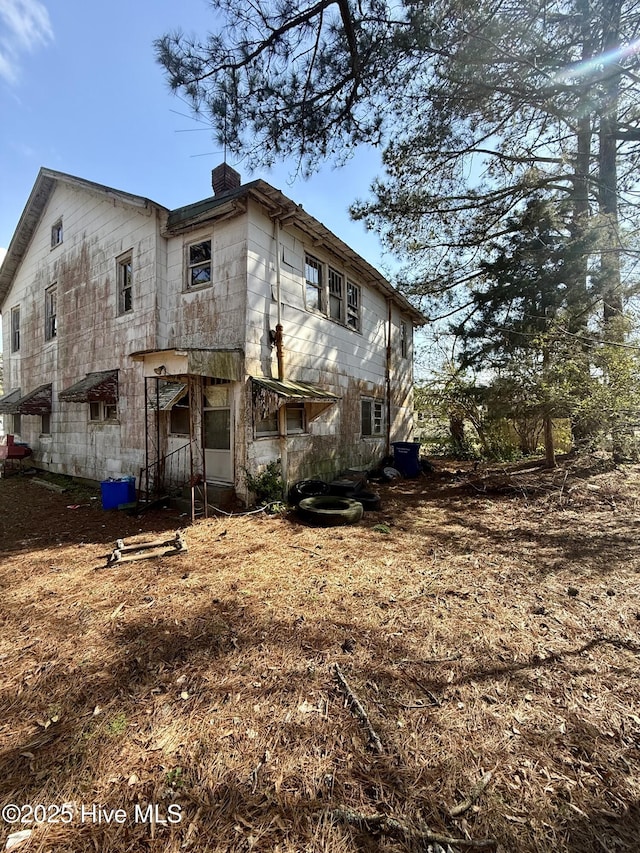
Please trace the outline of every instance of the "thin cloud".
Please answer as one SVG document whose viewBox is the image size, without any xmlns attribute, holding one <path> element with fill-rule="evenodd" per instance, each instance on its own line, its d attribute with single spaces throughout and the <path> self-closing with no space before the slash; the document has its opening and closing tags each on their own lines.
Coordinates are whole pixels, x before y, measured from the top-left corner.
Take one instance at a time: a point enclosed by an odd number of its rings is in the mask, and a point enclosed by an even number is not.
<svg viewBox="0 0 640 853">
<path fill-rule="evenodd" d="M 47 44 L 53 40 L 53 31 L 48 11 L 44 4 L 38 0 L 0 0 L 0 77 L 9 82 L 15 82 L 18 78 L 22 59 L 25 54 Z"/>
</svg>

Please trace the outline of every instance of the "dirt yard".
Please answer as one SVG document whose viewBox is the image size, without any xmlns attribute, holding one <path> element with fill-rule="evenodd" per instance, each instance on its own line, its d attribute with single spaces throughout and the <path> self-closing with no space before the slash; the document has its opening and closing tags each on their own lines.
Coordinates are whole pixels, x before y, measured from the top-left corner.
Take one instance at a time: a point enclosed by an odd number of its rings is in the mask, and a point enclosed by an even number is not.
<svg viewBox="0 0 640 853">
<path fill-rule="evenodd" d="M 613 470 L 575 462 L 550 474 L 531 466 L 490 471 L 439 467 L 434 474 L 381 487 L 383 506 L 355 526 L 326 529 L 304 526 L 294 515 L 218 517 L 189 526 L 176 511 L 160 510 L 138 518 L 103 509 L 89 490 L 53 493 L 22 475 L 0 480 L 0 834 L 0 851 L 16 832 L 32 830 L 17 851 L 264 851 L 268 853 L 497 850 L 502 853 L 640 851 L 640 467 Z M 183 527 L 189 551 L 106 567 L 106 557 L 119 537 L 130 543 L 170 537 Z"/>
</svg>

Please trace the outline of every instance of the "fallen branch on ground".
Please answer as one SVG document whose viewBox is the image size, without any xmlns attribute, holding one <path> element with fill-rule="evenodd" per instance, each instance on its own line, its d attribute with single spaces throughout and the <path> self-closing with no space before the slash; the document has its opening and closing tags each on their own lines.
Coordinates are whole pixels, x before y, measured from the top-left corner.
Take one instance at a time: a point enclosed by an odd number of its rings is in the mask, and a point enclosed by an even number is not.
<svg viewBox="0 0 640 853">
<path fill-rule="evenodd" d="M 382 755 L 384 751 L 381 740 L 370 721 L 368 716 L 362 704 L 348 684 L 338 664 L 334 664 L 334 673 L 340 687 L 345 695 L 354 714 L 362 723 L 367 731 L 371 745 L 375 752 Z"/>
<path fill-rule="evenodd" d="M 471 790 L 468 797 L 460 804 L 450 809 L 449 813 L 451 817 L 457 817 L 463 814 L 476 803 L 492 779 L 492 773 L 489 771 L 483 775 L 479 781 Z"/>
<path fill-rule="evenodd" d="M 367 832 L 378 832 L 402 841 L 419 842 L 462 847 L 469 849 L 488 850 L 496 850 L 497 842 L 493 839 L 481 839 L 477 840 L 452 837 L 433 832 L 424 827 L 412 827 L 398 819 L 382 814 L 369 816 L 343 808 L 338 808 L 329 812 L 329 816 L 333 821 L 345 823 Z"/>
</svg>

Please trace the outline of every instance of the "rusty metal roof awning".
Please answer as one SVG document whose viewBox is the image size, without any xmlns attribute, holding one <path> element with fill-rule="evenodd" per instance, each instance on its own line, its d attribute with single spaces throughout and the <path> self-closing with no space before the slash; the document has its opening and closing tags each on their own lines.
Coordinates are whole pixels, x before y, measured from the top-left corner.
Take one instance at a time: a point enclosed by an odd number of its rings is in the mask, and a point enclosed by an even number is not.
<svg viewBox="0 0 640 853">
<path fill-rule="evenodd" d="M 40 386 L 18 399 L 15 404 L 15 413 L 30 415 L 42 415 L 51 413 L 52 403 L 52 384 L 48 383 Z"/>
<path fill-rule="evenodd" d="M 59 393 L 59 400 L 66 402 L 102 402 L 113 404 L 118 402 L 118 369 L 87 374 L 83 379 Z"/>
<path fill-rule="evenodd" d="M 0 414 L 13 414 L 18 412 L 16 405 L 21 396 L 21 389 L 19 388 L 10 391 L 0 398 Z"/>
<path fill-rule="evenodd" d="M 308 419 L 313 420 L 327 408 L 339 400 L 338 396 L 317 386 L 311 384 L 272 379 L 264 377 L 256 378 L 250 376 L 252 383 L 253 409 L 257 418 L 261 419 L 273 414 L 283 405 L 290 403 L 304 403 Z"/>
<path fill-rule="evenodd" d="M 337 395 L 311 384 L 265 378 L 259 378 L 251 377 L 253 383 L 273 393 L 287 401 L 296 402 L 320 402 L 331 403 L 340 399 Z"/>
<path fill-rule="evenodd" d="M 173 381 L 169 381 L 158 379 L 156 389 L 149 392 L 147 406 L 149 410 L 166 411 L 172 409 L 175 404 L 187 393 L 188 387 L 186 383 Z"/>
</svg>

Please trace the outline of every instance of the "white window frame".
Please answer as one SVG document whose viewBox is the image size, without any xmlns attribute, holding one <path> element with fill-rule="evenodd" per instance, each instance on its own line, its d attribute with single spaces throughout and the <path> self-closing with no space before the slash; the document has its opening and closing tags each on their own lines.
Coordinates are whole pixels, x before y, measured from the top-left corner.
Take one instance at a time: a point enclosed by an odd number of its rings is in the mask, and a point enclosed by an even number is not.
<svg viewBox="0 0 640 853">
<path fill-rule="evenodd" d="M 325 313 L 324 308 L 325 303 L 324 294 L 324 264 L 318 258 L 306 252 L 304 261 L 305 267 L 304 271 L 305 277 L 305 306 L 307 310 L 319 313 Z M 312 271 L 317 272 L 317 277 L 308 275 Z"/>
<path fill-rule="evenodd" d="M 213 282 L 213 242 L 210 236 L 188 243 L 185 248 L 185 290 L 188 291 L 196 290 L 211 286 Z M 209 247 L 209 257 L 202 260 L 193 260 L 192 255 L 192 249 L 207 244 Z M 206 281 L 194 281 L 194 274 L 208 268 L 209 276 Z"/>
<path fill-rule="evenodd" d="M 354 331 L 361 332 L 361 302 L 362 290 L 359 285 L 347 279 L 346 292 L 346 325 Z"/>
<path fill-rule="evenodd" d="M 44 333 L 45 341 L 51 341 L 57 338 L 58 329 L 57 322 L 57 309 L 58 293 L 57 282 L 45 289 L 45 328 Z"/>
<path fill-rule="evenodd" d="M 340 323 L 344 323 L 345 281 L 345 276 L 340 272 L 328 265 L 327 283 L 328 285 L 328 318 Z"/>
<path fill-rule="evenodd" d="M 357 333 L 362 333 L 362 287 L 348 277 L 346 271 L 321 260 L 309 252 L 305 252 L 304 289 L 304 302 L 306 310 L 323 316 Z"/>
<path fill-rule="evenodd" d="M 47 436 L 51 435 L 51 413 L 45 413 L 41 415 L 41 426 L 40 435 Z"/>
<path fill-rule="evenodd" d="M 109 403 L 102 401 L 90 401 L 88 405 L 89 407 L 88 417 L 90 423 L 116 422 L 118 419 L 117 403 Z"/>
<path fill-rule="evenodd" d="M 409 351 L 410 327 L 406 321 L 401 321 L 399 329 L 400 345 L 400 356 L 405 359 L 409 357 Z"/>
<path fill-rule="evenodd" d="M 51 248 L 54 249 L 63 242 L 63 221 L 61 216 L 51 227 Z"/>
<path fill-rule="evenodd" d="M 381 438 L 384 434 L 384 406 L 383 401 L 373 398 L 361 398 L 361 434 L 363 438 Z M 368 423 L 366 431 L 363 427 L 365 426 L 365 411 L 368 407 Z"/>
<path fill-rule="evenodd" d="M 304 403 L 289 403 L 284 405 L 287 411 L 287 416 L 286 435 L 299 435 L 307 433 L 307 420 L 306 409 Z M 279 415 L 278 410 L 269 416 L 261 421 L 256 421 L 254 429 L 255 438 L 273 438 L 279 435 L 278 421 Z M 301 426 L 290 426 L 291 419 L 289 417 L 289 412 L 301 412 L 300 420 Z M 269 429 L 260 426 L 266 423 L 271 423 L 274 425 Z"/>
<path fill-rule="evenodd" d="M 132 250 L 117 259 L 116 266 L 117 293 L 118 305 L 118 316 L 129 313 L 133 310 L 133 293 Z"/>
<path fill-rule="evenodd" d="M 20 306 L 16 306 L 11 309 L 11 317 L 10 321 L 11 325 L 10 332 L 11 337 L 10 342 L 10 352 L 13 353 L 19 352 L 20 348 L 20 323 L 21 317 Z"/>
</svg>

